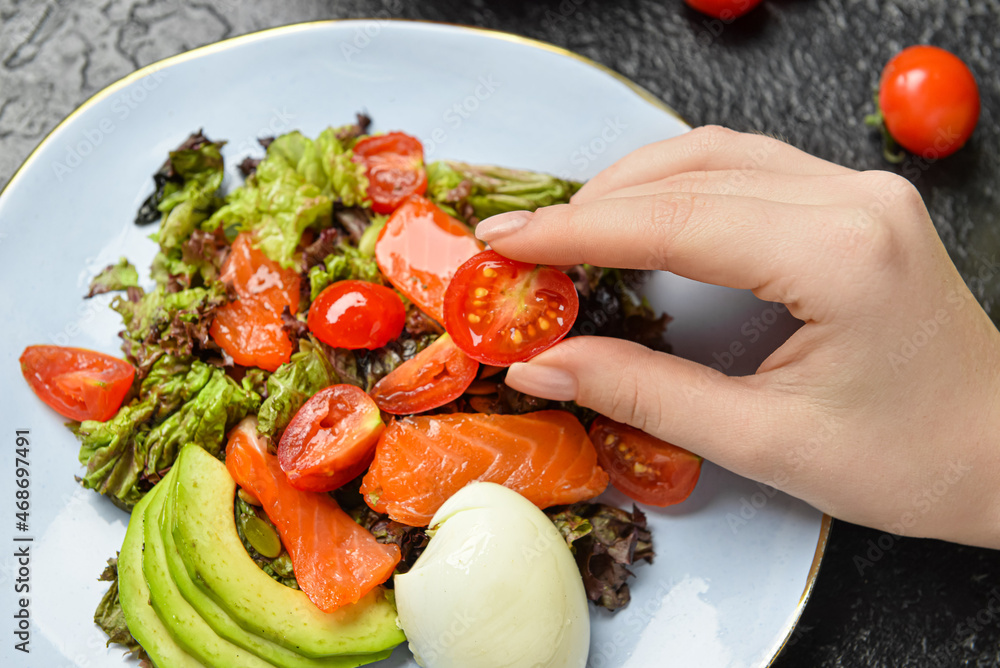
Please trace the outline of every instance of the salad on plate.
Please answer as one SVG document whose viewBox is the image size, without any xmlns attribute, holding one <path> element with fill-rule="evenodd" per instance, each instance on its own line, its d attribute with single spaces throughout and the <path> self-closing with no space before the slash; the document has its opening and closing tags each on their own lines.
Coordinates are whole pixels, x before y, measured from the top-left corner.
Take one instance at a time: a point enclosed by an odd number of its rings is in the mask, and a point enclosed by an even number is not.
<svg viewBox="0 0 1000 668">
<path fill-rule="evenodd" d="M 131 515 L 125 541 L 100 578 L 111 583 L 94 617 L 111 642 L 158 666 L 357 666 L 385 659 L 405 640 L 423 666 L 584 666 L 587 660 L 590 604 L 615 611 L 628 605 L 630 568 L 655 556 L 642 510 L 611 507 L 595 499 L 611 484 L 638 502 L 664 507 L 685 500 L 697 483 L 701 458 L 569 402 L 548 401 L 516 392 L 503 383 L 506 368 L 578 333 L 625 337 L 662 349 L 668 316 L 656 314 L 638 294 L 642 273 L 583 265 L 565 269 L 518 263 L 483 247 L 473 234 L 477 222 L 496 213 L 565 203 L 581 184 L 525 170 L 443 161 L 425 164 L 421 141 L 402 132 L 369 133 L 370 119 L 360 113 L 355 122 L 309 138 L 298 132 L 260 139 L 265 155 L 240 162 L 243 184 L 224 192 L 223 144 L 198 131 L 179 144 L 153 177 L 154 190 L 136 214 L 136 225 L 160 224 L 150 238 L 159 246 L 146 281 L 125 257 L 93 278 L 87 298 L 112 292 L 109 305 L 122 317 L 122 359 L 83 349 L 47 345 L 29 346 L 20 357 L 24 377 L 39 398 L 64 417 L 80 442 L 81 483 Z"/>
</svg>

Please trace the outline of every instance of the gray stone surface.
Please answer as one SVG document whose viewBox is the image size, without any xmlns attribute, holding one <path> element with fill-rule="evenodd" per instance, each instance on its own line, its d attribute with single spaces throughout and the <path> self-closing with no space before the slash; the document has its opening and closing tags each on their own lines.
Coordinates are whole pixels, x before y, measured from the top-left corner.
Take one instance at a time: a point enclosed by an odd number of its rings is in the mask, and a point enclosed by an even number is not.
<svg viewBox="0 0 1000 668">
<path fill-rule="evenodd" d="M 686 8 L 680 0 L 555 0 L 495 2 L 480 0 L 358 0 L 350 2 L 145 0 L 0 0 L 0 184 L 5 183 L 30 150 L 67 114 L 96 91 L 138 67 L 205 43 L 272 26 L 325 18 L 377 16 L 437 20 L 506 30 L 563 45 L 605 64 L 646 86 L 694 124 L 714 123 L 777 134 L 811 152 L 858 169 L 884 169 L 877 137 L 862 125 L 882 66 L 898 50 L 913 43 L 933 43 L 959 53 L 979 77 L 984 111 L 973 141 L 957 155 L 925 169 L 910 170 L 956 263 L 995 320 L 1000 319 L 1000 272 L 995 270 L 1000 250 L 1000 74 L 1000 0 L 770 0 L 733 25 L 718 24 Z M 826 561 L 805 617 L 777 666 L 1000 666 L 1000 560 L 996 552 L 900 538 L 836 522 Z"/>
</svg>

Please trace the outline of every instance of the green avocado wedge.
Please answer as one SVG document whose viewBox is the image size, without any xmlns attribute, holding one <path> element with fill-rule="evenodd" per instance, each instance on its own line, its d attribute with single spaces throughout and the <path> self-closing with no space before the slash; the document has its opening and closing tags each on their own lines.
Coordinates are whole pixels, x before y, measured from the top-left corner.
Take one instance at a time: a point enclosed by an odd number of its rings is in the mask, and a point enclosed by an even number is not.
<svg viewBox="0 0 1000 668">
<path fill-rule="evenodd" d="M 318 658 L 307 657 L 250 632 L 238 625 L 225 610 L 191 580 L 175 545 L 172 533 L 169 529 L 173 515 L 173 489 L 168 489 L 161 495 L 163 499 L 162 508 L 156 518 L 159 522 L 159 530 L 170 575 L 184 598 L 219 636 L 280 668 L 350 668 L 386 658 L 391 654 L 391 650 L 367 655 L 346 655 Z M 154 521 L 154 507 L 150 506 L 149 522 Z"/>
<path fill-rule="evenodd" d="M 244 668 L 271 668 L 272 664 L 265 661 L 219 636 L 184 598 L 168 572 L 164 545 L 160 535 L 158 519 L 172 474 L 171 472 L 145 496 L 152 497 L 143 514 L 143 534 L 145 538 L 142 565 L 142 570 L 150 592 L 150 603 L 176 643 L 206 666 L 225 668 L 230 666 Z"/>
<path fill-rule="evenodd" d="M 343 655 L 369 655 L 351 658 L 359 663 L 380 660 L 405 639 L 398 627 L 395 606 L 385 589 L 379 586 L 357 603 L 326 614 L 315 606 L 303 592 L 282 585 L 263 572 L 247 553 L 237 533 L 234 514 L 235 484 L 224 464 L 195 444 L 181 449 L 173 468 L 174 475 L 170 485 L 172 510 L 162 530 L 171 532 L 177 550 L 192 582 L 209 596 L 243 629 L 304 656 L 315 658 Z"/>
<path fill-rule="evenodd" d="M 147 494 L 134 508 L 118 560 L 119 596 L 125 620 L 129 630 L 157 666 L 173 668 L 203 668 L 203 664 L 182 649 L 174 640 L 150 604 L 150 593 L 142 571 L 144 552 L 144 511 L 153 498 L 153 494 Z"/>
</svg>

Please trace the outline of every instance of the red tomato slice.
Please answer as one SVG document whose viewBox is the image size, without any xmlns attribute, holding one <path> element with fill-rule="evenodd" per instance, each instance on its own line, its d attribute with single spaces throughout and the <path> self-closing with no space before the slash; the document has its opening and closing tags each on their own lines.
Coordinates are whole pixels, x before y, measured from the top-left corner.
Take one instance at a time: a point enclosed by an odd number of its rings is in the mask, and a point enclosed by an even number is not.
<svg viewBox="0 0 1000 668">
<path fill-rule="evenodd" d="M 268 517 L 275 525 L 290 556 L 296 578 L 301 589 L 320 609 L 330 612 L 342 606 L 354 603 L 391 576 L 400 559 L 399 546 L 379 544 L 372 534 L 353 521 L 328 494 L 304 491 L 292 487 L 279 466 L 278 459 L 267 451 L 266 443 L 257 436 L 257 419 L 249 416 L 229 434 L 225 463 L 234 480 L 260 501 Z"/>
<path fill-rule="evenodd" d="M 371 396 L 382 411 L 397 415 L 421 413 L 441 406 L 461 396 L 476 378 L 479 364 L 464 353 L 456 346 L 448 334 L 444 334 L 429 346 L 378 381 L 371 391 Z"/>
<path fill-rule="evenodd" d="M 352 385 L 334 385 L 318 392 L 301 407 L 285 429 L 278 447 L 278 460 L 290 483 L 298 489 L 316 491 L 330 491 L 338 488 L 364 472 L 372 462 L 376 445 L 384 427 L 378 407 L 364 391 Z"/>
<path fill-rule="evenodd" d="M 325 343 L 336 348 L 357 349 L 378 349 L 400 336 L 405 325 L 406 317 L 405 308 L 398 294 L 391 289 L 381 285 L 359 280 L 345 280 L 334 283 L 323 290 L 311 304 L 307 320 L 309 330 Z"/>
<path fill-rule="evenodd" d="M 372 201 L 372 209 L 378 213 L 391 213 L 402 204 L 405 199 L 412 195 L 422 195 L 426 191 L 427 183 L 426 171 L 423 166 L 423 148 L 418 139 L 401 132 L 394 132 L 365 138 L 356 143 L 354 149 L 355 159 L 366 167 L 369 182 L 368 193 Z"/>
<path fill-rule="evenodd" d="M 300 295 L 300 276 L 295 270 L 282 268 L 254 246 L 249 233 L 240 233 L 234 242 L 230 253 L 222 269 L 221 279 L 234 287 L 239 299 L 217 309 L 209 332 L 214 341 L 239 365 L 254 366 L 273 372 L 282 364 L 288 362 L 293 351 L 291 342 L 282 327 L 281 313 L 286 305 L 293 314 L 298 311 Z"/>
<path fill-rule="evenodd" d="M 424 197 L 414 196 L 409 199 L 392 214 L 379 236 L 375 250 L 375 257 L 381 271 L 396 288 L 425 313 L 440 323 L 444 323 L 443 307 L 446 288 L 458 267 L 482 250 L 483 246 L 466 226 L 453 218 Z"/>
<path fill-rule="evenodd" d="M 597 450 L 598 459 L 602 467 L 610 476 L 613 485 L 634 500 L 650 505 L 664 507 L 682 502 L 691 494 L 700 476 L 702 458 L 684 449 L 656 438 L 642 431 L 599 415 L 594 421 L 589 432 L 590 438 Z"/>
<path fill-rule="evenodd" d="M 529 359 L 558 342 L 569 332 L 578 314 L 579 302 L 575 285 L 567 275 L 551 267 L 528 264 L 508 259 L 491 250 L 476 255 L 457 270 L 445 294 L 445 327 L 459 348 L 472 358 L 489 365 L 504 366 Z"/>
<path fill-rule="evenodd" d="M 79 421 L 89 420 L 106 421 L 115 415 L 134 380 L 135 368 L 123 360 L 90 350 L 50 345 L 28 346 L 19 358 L 23 376 L 38 397 L 62 416 Z"/>
</svg>

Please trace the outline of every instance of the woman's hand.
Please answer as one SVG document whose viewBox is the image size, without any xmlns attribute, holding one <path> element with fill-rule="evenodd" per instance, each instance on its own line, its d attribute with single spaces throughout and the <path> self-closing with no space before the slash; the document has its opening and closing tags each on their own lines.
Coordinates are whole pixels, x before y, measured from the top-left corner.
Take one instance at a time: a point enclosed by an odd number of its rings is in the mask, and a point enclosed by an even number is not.
<svg viewBox="0 0 1000 668">
<path fill-rule="evenodd" d="M 857 172 L 811 156 L 771 138 L 707 127 L 637 150 L 588 182 L 569 204 L 496 216 L 480 223 L 476 234 L 500 253 L 524 261 L 562 266 L 585 262 L 603 266 L 667 270 L 699 281 L 752 290 L 760 299 L 782 303 L 805 324 L 749 377 L 729 377 L 707 367 L 619 339 L 575 337 L 508 371 L 507 383 L 518 390 L 550 399 L 574 401 L 695 452 L 731 470 L 782 489 L 839 518 L 897 533 L 1000 548 L 1000 334 L 967 288 L 942 245 L 917 191 L 905 179 L 885 172 Z"/>
</svg>

